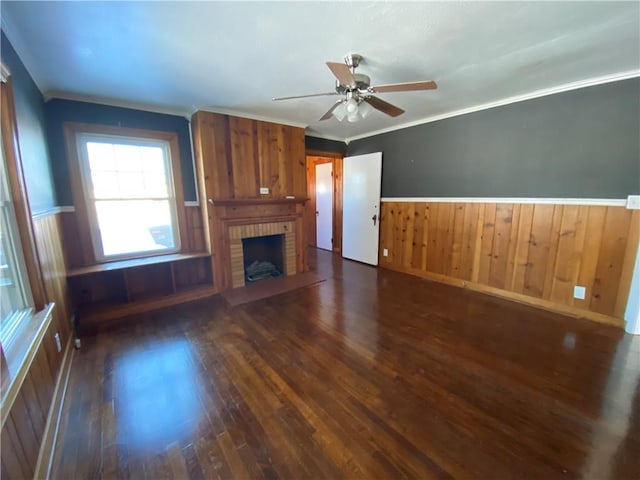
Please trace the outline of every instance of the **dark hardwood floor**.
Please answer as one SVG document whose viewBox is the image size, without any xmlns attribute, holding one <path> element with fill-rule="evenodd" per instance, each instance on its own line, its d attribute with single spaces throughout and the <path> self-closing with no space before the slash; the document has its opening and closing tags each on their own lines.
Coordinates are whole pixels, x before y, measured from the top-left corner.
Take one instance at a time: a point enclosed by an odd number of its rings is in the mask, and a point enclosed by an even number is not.
<svg viewBox="0 0 640 480">
<path fill-rule="evenodd" d="M 326 252 L 312 250 L 311 262 L 327 282 L 230 309 L 220 296 L 142 316 L 83 340 L 83 348 L 75 353 L 54 466 L 54 478 L 183 478 L 358 479 L 405 478 L 552 479 L 557 478 L 640 479 L 640 339 L 615 328 L 554 314 L 491 297 L 340 259 Z"/>
</svg>

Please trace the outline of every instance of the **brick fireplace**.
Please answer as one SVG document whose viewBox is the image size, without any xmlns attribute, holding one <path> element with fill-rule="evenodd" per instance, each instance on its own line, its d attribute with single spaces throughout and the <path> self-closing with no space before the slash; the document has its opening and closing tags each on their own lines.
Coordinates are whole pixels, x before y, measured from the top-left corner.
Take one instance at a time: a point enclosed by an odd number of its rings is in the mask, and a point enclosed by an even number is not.
<svg viewBox="0 0 640 480">
<path fill-rule="evenodd" d="M 264 237 L 281 234 L 284 236 L 283 247 L 283 275 L 292 275 L 296 273 L 296 250 L 295 221 L 283 222 L 261 223 L 242 225 L 233 225 L 228 228 L 230 260 L 231 264 L 231 276 L 232 288 L 241 287 L 245 285 L 245 257 L 243 249 L 243 240 L 250 238 Z"/>
<path fill-rule="evenodd" d="M 215 288 L 219 291 L 245 286 L 245 258 L 243 244 L 244 239 L 275 235 L 283 235 L 282 246 L 282 274 L 287 276 L 303 272 L 307 270 L 303 215 L 305 198 L 299 199 L 222 199 L 209 201 L 208 210 L 211 235 L 211 245 Z"/>
</svg>

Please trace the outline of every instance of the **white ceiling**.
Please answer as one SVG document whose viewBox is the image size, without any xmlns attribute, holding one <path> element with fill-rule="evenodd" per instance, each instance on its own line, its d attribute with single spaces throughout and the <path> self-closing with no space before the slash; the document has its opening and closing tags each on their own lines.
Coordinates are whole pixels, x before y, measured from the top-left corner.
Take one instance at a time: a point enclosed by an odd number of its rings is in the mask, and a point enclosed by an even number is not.
<svg viewBox="0 0 640 480">
<path fill-rule="evenodd" d="M 595 78 L 637 75 L 640 68 L 640 2 L 509 2 L 166 2 L 4 2 L 0 4 L 3 29 L 45 96 L 100 100 L 106 103 L 130 105 L 189 116 L 195 110 L 204 109 L 304 126 L 310 134 L 330 138 L 347 139 L 510 98 Z M 316 120 L 336 101 L 331 97 L 273 102 L 272 97 L 332 91 L 334 79 L 324 62 L 339 61 L 351 51 L 366 57 L 358 71 L 369 75 L 375 84 L 434 79 L 440 87 L 436 91 L 379 94 L 383 98 L 408 112 L 394 119 L 377 111 L 358 123 Z"/>
</svg>

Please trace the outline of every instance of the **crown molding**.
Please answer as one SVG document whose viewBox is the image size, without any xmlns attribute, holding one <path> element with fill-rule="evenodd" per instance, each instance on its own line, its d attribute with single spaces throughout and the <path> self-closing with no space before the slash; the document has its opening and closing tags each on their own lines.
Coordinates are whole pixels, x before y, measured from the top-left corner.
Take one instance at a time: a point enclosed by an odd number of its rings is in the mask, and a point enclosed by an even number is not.
<svg viewBox="0 0 640 480">
<path fill-rule="evenodd" d="M 44 96 L 45 102 L 55 99 L 69 100 L 123 108 L 127 108 L 137 110 L 183 117 L 189 120 L 190 116 L 187 111 L 179 108 L 162 107 L 141 103 L 131 102 L 104 97 L 101 97 L 57 91 L 48 91 Z"/>
<path fill-rule="evenodd" d="M 348 144 L 352 141 L 407 128 L 480 111 L 556 94 L 603 84 L 612 83 L 633 78 L 640 77 L 640 69 L 623 72 L 569 83 L 554 87 L 538 90 L 525 94 L 510 97 L 500 100 L 450 112 L 398 125 L 351 137 L 345 138 L 343 141 Z"/>
<path fill-rule="evenodd" d="M 294 122 L 280 118 L 261 115 L 257 115 L 245 112 L 237 111 L 232 109 L 228 109 L 215 107 L 208 107 L 204 108 L 200 108 L 193 111 L 191 115 L 195 114 L 197 111 L 201 111 L 226 115 L 254 120 L 274 123 L 306 129 L 308 124 L 298 122 Z"/>
<path fill-rule="evenodd" d="M 309 133 L 305 132 L 305 135 L 308 137 L 318 138 L 320 139 L 336 141 L 344 143 L 347 143 L 344 138 L 336 137 L 337 136 L 326 135 L 320 134 L 314 131 L 313 133 Z"/>
</svg>

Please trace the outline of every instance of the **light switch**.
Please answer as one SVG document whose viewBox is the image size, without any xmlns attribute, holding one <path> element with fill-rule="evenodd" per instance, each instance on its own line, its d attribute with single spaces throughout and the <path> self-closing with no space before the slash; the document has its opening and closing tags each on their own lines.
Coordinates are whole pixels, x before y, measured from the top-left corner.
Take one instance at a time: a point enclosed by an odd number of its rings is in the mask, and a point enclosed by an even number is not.
<svg viewBox="0 0 640 480">
<path fill-rule="evenodd" d="M 388 250 L 387 248 L 383 248 L 383 255 L 384 257 L 388 257 Z"/>
</svg>

